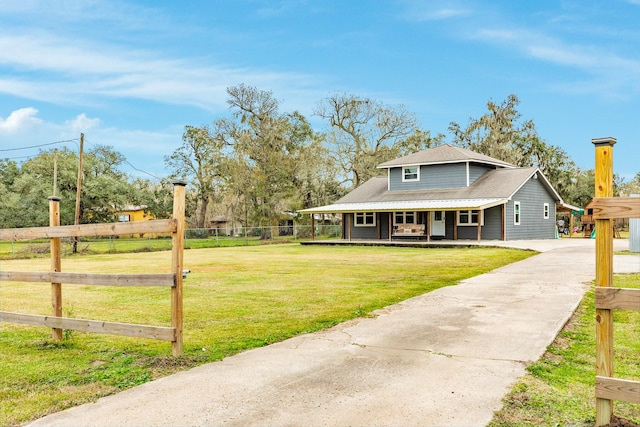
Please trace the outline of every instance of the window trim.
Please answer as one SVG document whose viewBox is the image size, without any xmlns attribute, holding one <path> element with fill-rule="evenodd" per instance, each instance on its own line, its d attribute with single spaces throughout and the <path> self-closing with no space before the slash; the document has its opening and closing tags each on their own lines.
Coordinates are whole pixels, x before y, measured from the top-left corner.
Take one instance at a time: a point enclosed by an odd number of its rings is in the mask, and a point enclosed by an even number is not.
<svg viewBox="0 0 640 427">
<path fill-rule="evenodd" d="M 484 219 L 483 210 L 479 209 L 475 209 L 471 210 L 464 210 L 456 212 L 457 216 L 456 220 L 458 226 L 478 226 L 478 221 L 480 221 L 480 226 L 484 225 Z M 476 222 L 461 222 L 460 217 L 460 213 L 467 213 L 469 221 L 473 218 L 473 212 L 477 212 L 477 220 Z"/>
<path fill-rule="evenodd" d="M 520 201 L 514 201 L 514 206 L 513 217 L 514 225 L 521 225 L 521 206 Z"/>
<path fill-rule="evenodd" d="M 415 182 L 420 181 L 420 169 L 421 169 L 420 165 L 410 165 L 408 166 L 403 166 L 402 169 L 402 182 Z M 408 169 L 412 169 L 415 168 L 416 170 L 415 174 L 417 178 L 406 178 L 407 174 L 406 170 Z M 409 174 L 413 176 L 413 173 Z"/>
<path fill-rule="evenodd" d="M 543 206 L 543 219 L 549 219 L 550 217 L 550 207 L 549 203 L 544 203 Z"/>
<path fill-rule="evenodd" d="M 376 225 L 376 216 L 377 216 L 375 212 L 355 212 L 354 215 L 354 226 L 357 227 L 375 227 Z M 360 225 L 358 222 L 358 217 L 362 217 L 362 222 Z M 371 223 L 368 223 L 367 220 L 369 218 L 371 219 Z"/>
<path fill-rule="evenodd" d="M 418 224 L 418 213 L 415 211 L 395 211 L 397 212 L 393 212 L 393 225 L 414 225 Z M 413 222 L 410 223 L 406 221 L 407 214 L 413 215 Z M 397 222 L 396 219 L 396 215 L 399 215 L 397 214 L 401 214 L 402 218 L 402 222 Z"/>
</svg>

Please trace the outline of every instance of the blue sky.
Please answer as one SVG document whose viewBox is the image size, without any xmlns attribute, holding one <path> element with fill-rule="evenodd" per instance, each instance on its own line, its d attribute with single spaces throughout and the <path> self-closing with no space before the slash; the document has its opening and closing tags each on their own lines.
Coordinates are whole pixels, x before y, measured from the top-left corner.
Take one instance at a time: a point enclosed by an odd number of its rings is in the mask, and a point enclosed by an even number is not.
<svg viewBox="0 0 640 427">
<path fill-rule="evenodd" d="M 315 0 L 196 1 L 4 0 L 0 5 L 0 156 L 23 160 L 37 153 L 37 149 L 13 149 L 78 138 L 83 131 L 88 145 L 109 144 L 127 157 L 126 172 L 146 177 L 134 168 L 159 176 L 167 175 L 162 158 L 180 145 L 184 126 L 210 124 L 216 119 L 228 115 L 226 88 L 240 83 L 271 91 L 281 103 L 281 112 L 301 111 L 319 131 L 326 125 L 311 114 L 319 101 L 337 92 L 371 98 L 389 105 L 404 104 L 432 134 L 445 133 L 452 120 L 462 125 L 485 112 L 488 99 L 500 103 L 512 93 L 519 97 L 522 116 L 535 122 L 540 136 L 550 144 L 561 146 L 582 169 L 594 168 L 593 138 L 611 136 L 618 139 L 614 152 L 614 171 L 629 180 L 640 168 L 640 0 L 577 1 L 446 0 Z M 43 147 L 67 147 L 77 151 L 77 141 Z"/>
</svg>

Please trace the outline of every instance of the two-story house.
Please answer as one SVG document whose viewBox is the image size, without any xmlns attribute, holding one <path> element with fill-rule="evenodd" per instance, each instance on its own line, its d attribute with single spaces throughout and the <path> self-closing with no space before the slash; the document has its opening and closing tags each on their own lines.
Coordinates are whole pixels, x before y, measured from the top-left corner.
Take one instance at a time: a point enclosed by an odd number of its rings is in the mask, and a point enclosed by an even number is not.
<svg viewBox="0 0 640 427">
<path fill-rule="evenodd" d="M 372 178 L 333 204 L 302 210 L 302 213 L 314 214 L 327 213 L 342 214 L 342 235 L 343 239 L 390 240 L 416 238 L 431 240 L 459 240 L 463 239 L 494 240 L 552 239 L 556 237 L 556 208 L 564 202 L 544 175 L 535 167 L 520 168 L 494 158 L 451 145 L 446 144 L 380 164 L 378 168 L 387 170 L 386 176 Z"/>
</svg>

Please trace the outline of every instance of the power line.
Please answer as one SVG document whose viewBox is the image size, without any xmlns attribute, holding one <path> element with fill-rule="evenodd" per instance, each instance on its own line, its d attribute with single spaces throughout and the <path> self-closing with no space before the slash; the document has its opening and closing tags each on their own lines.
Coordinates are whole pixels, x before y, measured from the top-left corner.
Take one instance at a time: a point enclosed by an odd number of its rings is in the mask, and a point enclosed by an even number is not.
<svg viewBox="0 0 640 427">
<path fill-rule="evenodd" d="M 0 152 L 14 151 L 27 149 L 36 148 L 58 144 L 70 142 L 78 143 L 79 138 L 74 139 L 64 140 L 43 144 L 26 147 L 7 149 L 0 149 Z M 125 163 L 135 170 L 150 176 L 158 180 L 163 179 L 153 174 L 139 168 L 135 166 L 125 158 L 123 163 Z M 13 157 L 3 159 L 10 160 L 24 159 L 38 157 L 38 155 L 29 155 L 25 156 Z M 85 142 L 95 146 L 96 144 L 90 141 L 85 138 Z"/>
<path fill-rule="evenodd" d="M 146 174 L 156 179 L 161 180 L 159 177 L 150 173 L 135 167 L 130 162 L 125 159 L 124 162 L 126 163 L 135 170 Z"/>
<path fill-rule="evenodd" d="M 73 142 L 77 141 L 77 137 L 76 139 L 62 140 L 44 144 L 36 145 L 32 146 L 15 148 L 5 149 L 0 149 L 0 152 L 14 151 L 21 150 L 36 148 L 47 146 L 64 143 L 69 142 Z"/>
<path fill-rule="evenodd" d="M 158 180 L 159 180 L 163 179 L 153 174 L 143 170 L 136 167 L 125 158 L 123 159 L 124 163 L 128 164 L 130 167 L 139 172 L 143 173 L 152 177 Z M 91 144 L 91 145 L 95 146 L 96 144 L 89 140 L 85 138 L 85 143 Z"/>
</svg>

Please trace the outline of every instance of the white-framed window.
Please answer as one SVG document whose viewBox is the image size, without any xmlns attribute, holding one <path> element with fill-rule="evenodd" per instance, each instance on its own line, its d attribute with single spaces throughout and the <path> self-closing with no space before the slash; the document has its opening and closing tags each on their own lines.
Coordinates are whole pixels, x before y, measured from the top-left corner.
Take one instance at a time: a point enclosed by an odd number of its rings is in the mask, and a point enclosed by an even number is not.
<svg viewBox="0 0 640 427">
<path fill-rule="evenodd" d="M 514 225 L 520 225 L 521 223 L 521 211 L 520 202 L 518 201 L 514 201 Z"/>
<path fill-rule="evenodd" d="M 458 211 L 457 214 L 458 215 L 457 220 L 457 224 L 461 226 L 469 226 L 473 225 L 477 226 L 480 220 L 482 226 L 482 216 L 479 210 L 468 210 L 466 211 Z"/>
<path fill-rule="evenodd" d="M 395 212 L 394 215 L 394 225 L 409 224 L 416 224 L 417 222 L 417 216 L 416 212 Z"/>
<path fill-rule="evenodd" d="M 403 172 L 402 181 L 404 182 L 419 181 L 420 179 L 420 167 L 418 166 L 406 166 L 404 167 L 403 168 Z"/>
<path fill-rule="evenodd" d="M 543 208 L 543 218 L 545 219 L 549 219 L 550 217 L 550 208 L 549 203 L 544 203 Z"/>
<path fill-rule="evenodd" d="M 355 214 L 355 226 L 360 226 L 364 227 L 369 226 L 376 226 L 376 216 L 374 212 L 360 212 Z"/>
<path fill-rule="evenodd" d="M 118 222 L 130 222 L 130 215 L 128 214 L 119 214 L 118 217 Z"/>
</svg>

